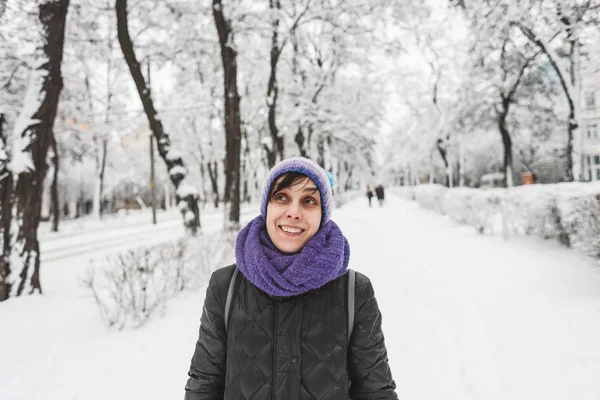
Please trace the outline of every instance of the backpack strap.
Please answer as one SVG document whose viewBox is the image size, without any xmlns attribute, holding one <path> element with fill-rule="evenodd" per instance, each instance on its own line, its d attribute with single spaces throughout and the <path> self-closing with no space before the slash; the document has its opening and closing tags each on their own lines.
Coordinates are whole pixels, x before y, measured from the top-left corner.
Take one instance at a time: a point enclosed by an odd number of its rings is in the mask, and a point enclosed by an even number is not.
<svg viewBox="0 0 600 400">
<path fill-rule="evenodd" d="M 234 293 L 234 289 L 238 273 L 238 269 L 239 268 L 235 267 L 229 286 L 225 305 L 225 312 L 224 316 L 225 324 L 225 330 L 227 333 L 231 304 L 232 298 Z"/>
<path fill-rule="evenodd" d="M 348 343 L 350 340 L 351 334 L 353 330 L 354 323 L 355 309 L 355 291 L 356 273 L 353 269 L 349 269 L 348 282 Z"/>
</svg>

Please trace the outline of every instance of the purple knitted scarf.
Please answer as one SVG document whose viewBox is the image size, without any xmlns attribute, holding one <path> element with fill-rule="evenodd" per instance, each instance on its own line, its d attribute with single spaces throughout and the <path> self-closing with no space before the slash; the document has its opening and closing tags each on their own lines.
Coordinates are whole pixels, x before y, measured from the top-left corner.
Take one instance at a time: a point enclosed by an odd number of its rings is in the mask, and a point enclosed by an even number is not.
<svg viewBox="0 0 600 400">
<path fill-rule="evenodd" d="M 237 266 L 244 276 L 257 287 L 272 296 L 279 296 L 284 297 L 297 295 L 321 287 L 327 283 L 343 275 L 347 270 L 350 252 L 348 242 L 337 225 L 331 220 L 323 226 L 317 232 L 307 243 L 300 253 L 292 254 L 285 254 L 279 251 L 272 242 L 267 232 L 265 221 L 262 216 L 258 216 L 249 223 L 239 232 L 236 243 L 236 258 Z"/>
</svg>

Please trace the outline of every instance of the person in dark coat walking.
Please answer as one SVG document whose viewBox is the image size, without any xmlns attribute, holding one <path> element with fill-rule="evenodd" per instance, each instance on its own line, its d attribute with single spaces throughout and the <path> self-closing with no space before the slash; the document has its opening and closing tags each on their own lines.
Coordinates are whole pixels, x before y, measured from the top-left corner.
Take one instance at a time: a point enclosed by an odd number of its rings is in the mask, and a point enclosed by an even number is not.
<svg viewBox="0 0 600 400">
<path fill-rule="evenodd" d="M 332 180 L 322 168 L 309 159 L 297 157 L 282 161 L 271 170 L 266 182 L 260 214 L 241 230 L 236 241 L 236 264 L 216 270 L 210 278 L 200 323 L 200 330 L 185 389 L 185 400 L 244 400 L 248 399 L 299 400 L 319 399 L 338 400 L 397 399 L 388 360 L 382 328 L 382 318 L 371 283 L 365 275 L 355 272 L 354 324 L 350 327 L 348 290 L 350 282 L 348 268 L 350 253 L 349 244 L 339 227 L 330 219 L 333 207 L 332 196 Z"/>
<path fill-rule="evenodd" d="M 374 195 L 372 190 L 370 186 L 368 184 L 367 186 L 367 194 L 369 206 L 370 208 L 372 205 L 372 198 Z"/>
<path fill-rule="evenodd" d="M 383 206 L 384 202 L 384 189 L 382 185 L 380 183 L 375 189 L 376 195 L 380 206 Z"/>
</svg>

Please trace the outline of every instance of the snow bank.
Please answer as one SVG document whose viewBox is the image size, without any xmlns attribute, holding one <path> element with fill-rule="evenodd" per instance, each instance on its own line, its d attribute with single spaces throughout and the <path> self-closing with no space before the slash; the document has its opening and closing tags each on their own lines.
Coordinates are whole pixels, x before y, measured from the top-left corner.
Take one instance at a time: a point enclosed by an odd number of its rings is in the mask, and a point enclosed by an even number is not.
<svg viewBox="0 0 600 400">
<path fill-rule="evenodd" d="M 438 212 L 443 213 L 442 203 L 441 199 L 443 198 L 446 193 L 448 189 L 442 185 L 430 184 L 422 185 L 415 187 L 414 192 L 415 199 L 422 207 L 426 209 L 431 210 Z"/>
<path fill-rule="evenodd" d="M 467 188 L 457 188 L 449 189 L 440 185 L 420 185 L 413 187 L 395 189 L 394 192 L 409 200 L 415 200 L 424 208 L 446 215 L 457 223 L 473 226 L 479 233 L 492 233 L 500 220 L 505 235 L 528 235 L 557 240 L 563 245 L 577 249 L 595 258 L 600 260 L 600 184 L 590 183 L 574 182 L 545 185 L 528 185 L 505 189 L 490 189 L 486 190 Z"/>
</svg>

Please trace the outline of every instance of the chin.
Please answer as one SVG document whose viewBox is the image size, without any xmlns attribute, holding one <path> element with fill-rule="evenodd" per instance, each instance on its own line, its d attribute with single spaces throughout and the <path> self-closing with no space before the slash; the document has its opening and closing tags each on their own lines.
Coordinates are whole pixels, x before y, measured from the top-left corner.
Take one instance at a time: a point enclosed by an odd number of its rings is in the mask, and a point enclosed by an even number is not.
<svg viewBox="0 0 600 400">
<path fill-rule="evenodd" d="M 297 244 L 283 243 L 274 243 L 277 248 L 282 252 L 288 254 L 293 254 L 298 252 L 302 250 L 303 246 L 304 245 L 298 246 Z"/>
<path fill-rule="evenodd" d="M 282 252 L 288 254 L 293 254 L 299 252 L 301 249 L 301 247 L 299 247 L 293 246 L 295 247 L 289 246 L 275 246 Z"/>
</svg>

